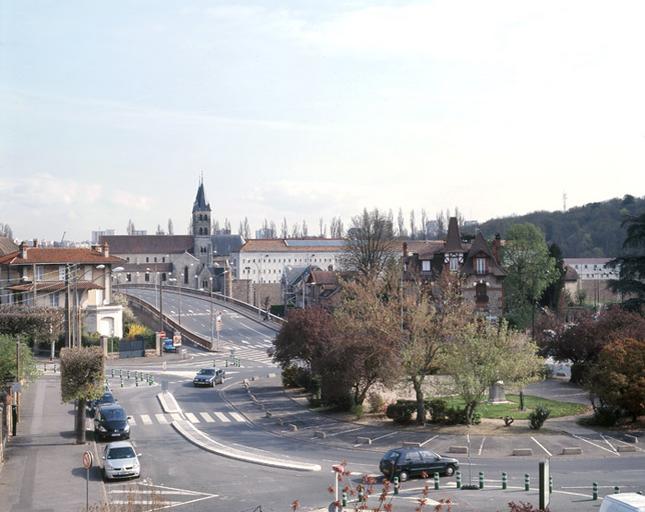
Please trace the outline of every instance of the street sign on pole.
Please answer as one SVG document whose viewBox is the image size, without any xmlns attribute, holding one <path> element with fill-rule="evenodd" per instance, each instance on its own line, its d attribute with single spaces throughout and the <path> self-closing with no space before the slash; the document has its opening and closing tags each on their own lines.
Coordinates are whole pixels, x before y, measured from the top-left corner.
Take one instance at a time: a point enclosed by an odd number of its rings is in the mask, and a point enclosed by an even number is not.
<svg viewBox="0 0 645 512">
<path fill-rule="evenodd" d="M 549 461 L 539 462 L 539 504 L 540 510 L 545 510 L 548 506 L 550 501 L 549 482 L 550 471 L 549 466 Z"/>
<path fill-rule="evenodd" d="M 83 454 L 82 459 L 83 466 L 86 470 L 86 512 L 89 510 L 89 472 L 92 467 L 93 463 L 93 457 L 91 452 L 86 450 Z"/>
<path fill-rule="evenodd" d="M 92 468 L 93 462 L 93 457 L 91 452 L 89 451 L 84 451 L 82 458 L 83 463 L 83 467 L 88 470 Z"/>
</svg>

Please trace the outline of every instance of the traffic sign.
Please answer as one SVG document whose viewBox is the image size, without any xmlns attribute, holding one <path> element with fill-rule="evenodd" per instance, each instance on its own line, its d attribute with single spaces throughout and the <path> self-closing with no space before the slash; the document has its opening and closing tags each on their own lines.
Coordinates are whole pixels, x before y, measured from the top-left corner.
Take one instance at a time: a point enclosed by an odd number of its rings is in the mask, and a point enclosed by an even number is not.
<svg viewBox="0 0 645 512">
<path fill-rule="evenodd" d="M 84 468 L 90 470 L 93 464 L 93 456 L 91 452 L 89 451 L 84 451 L 82 459 Z"/>
</svg>

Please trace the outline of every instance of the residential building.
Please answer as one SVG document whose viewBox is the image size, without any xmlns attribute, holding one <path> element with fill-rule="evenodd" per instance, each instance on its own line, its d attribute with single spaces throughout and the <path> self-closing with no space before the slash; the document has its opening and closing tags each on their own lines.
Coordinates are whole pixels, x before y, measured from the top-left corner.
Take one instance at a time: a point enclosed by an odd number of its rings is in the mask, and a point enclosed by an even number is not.
<svg viewBox="0 0 645 512">
<path fill-rule="evenodd" d="M 110 255 L 109 247 L 107 243 L 91 248 L 42 248 L 35 239 L 32 247 L 22 242 L 17 250 L 0 257 L 0 303 L 22 304 L 65 308 L 66 296 L 82 312 L 83 330 L 89 333 L 99 332 L 102 336 L 123 336 L 122 315 L 122 305 L 112 304 L 112 279 L 113 271 L 125 262 L 120 258 Z"/>
<path fill-rule="evenodd" d="M 596 306 L 619 302 L 623 299 L 608 288 L 609 281 L 619 279 L 620 267 L 612 268 L 607 265 L 613 258 L 564 258 L 564 263 L 569 279 L 565 281 L 565 287 L 574 302 L 592 304 Z"/>
</svg>

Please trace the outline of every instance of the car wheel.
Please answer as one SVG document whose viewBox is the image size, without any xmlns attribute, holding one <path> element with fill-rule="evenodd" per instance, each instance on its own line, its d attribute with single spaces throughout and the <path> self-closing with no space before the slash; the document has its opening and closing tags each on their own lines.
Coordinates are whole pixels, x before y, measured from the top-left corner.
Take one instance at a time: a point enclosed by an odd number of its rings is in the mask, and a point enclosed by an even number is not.
<svg viewBox="0 0 645 512">
<path fill-rule="evenodd" d="M 400 482 L 404 482 L 408 480 L 409 476 L 407 472 L 403 471 L 401 471 L 398 476 L 399 476 L 399 480 Z"/>
<path fill-rule="evenodd" d="M 454 466 L 450 465 L 446 467 L 445 471 L 445 475 L 447 476 L 451 476 L 455 473 L 455 469 Z"/>
</svg>

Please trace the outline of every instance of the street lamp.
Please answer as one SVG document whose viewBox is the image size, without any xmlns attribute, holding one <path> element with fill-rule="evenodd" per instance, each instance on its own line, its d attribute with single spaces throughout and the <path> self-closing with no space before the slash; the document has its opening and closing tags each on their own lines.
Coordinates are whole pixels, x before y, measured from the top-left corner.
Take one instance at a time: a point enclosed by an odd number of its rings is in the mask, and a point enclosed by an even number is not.
<svg viewBox="0 0 645 512">
<path fill-rule="evenodd" d="M 213 305 L 213 299 L 212 295 L 213 289 L 213 277 L 211 276 L 209 277 L 210 289 L 210 298 L 209 302 L 210 306 L 210 315 L 211 333 L 210 342 L 211 346 L 211 350 L 213 350 L 214 328 Z"/>
</svg>

